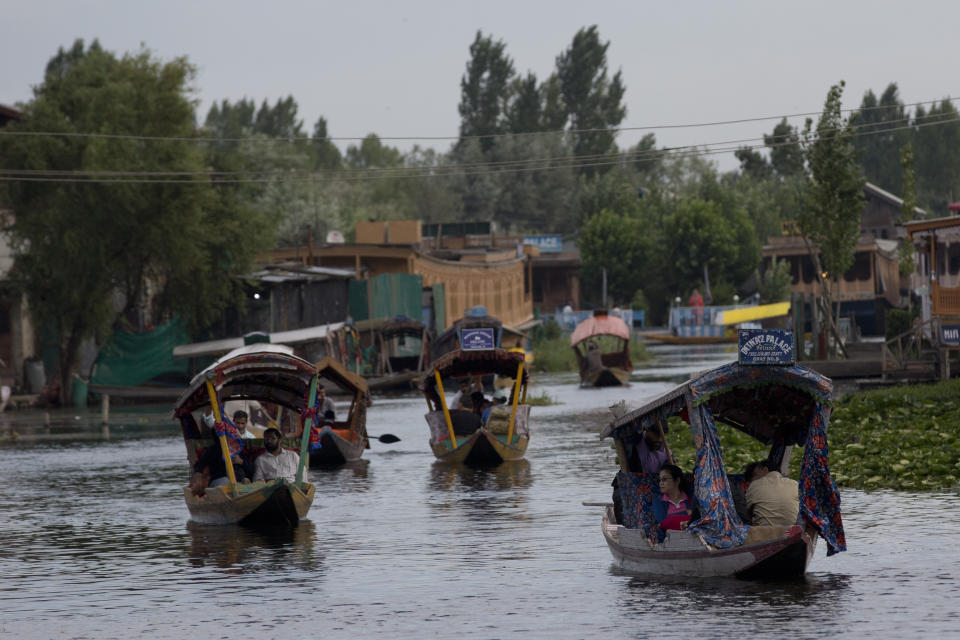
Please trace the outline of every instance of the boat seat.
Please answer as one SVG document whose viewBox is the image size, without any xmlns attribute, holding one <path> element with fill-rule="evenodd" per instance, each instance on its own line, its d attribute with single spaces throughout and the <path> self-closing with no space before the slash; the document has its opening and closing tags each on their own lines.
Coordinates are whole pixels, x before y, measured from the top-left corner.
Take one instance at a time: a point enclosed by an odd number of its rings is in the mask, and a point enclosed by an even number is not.
<svg viewBox="0 0 960 640">
<path fill-rule="evenodd" d="M 683 531 L 670 530 L 666 532 L 665 540 L 657 547 L 661 550 L 666 551 L 703 551 L 706 547 L 698 535 L 694 533 Z"/>
</svg>

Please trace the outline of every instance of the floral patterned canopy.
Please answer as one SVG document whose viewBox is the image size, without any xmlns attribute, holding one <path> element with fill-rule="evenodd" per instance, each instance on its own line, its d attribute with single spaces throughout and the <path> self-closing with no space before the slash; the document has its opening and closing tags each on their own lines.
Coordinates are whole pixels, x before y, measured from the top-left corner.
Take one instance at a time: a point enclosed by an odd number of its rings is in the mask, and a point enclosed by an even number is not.
<svg viewBox="0 0 960 640">
<path fill-rule="evenodd" d="M 838 491 L 830 475 L 826 432 L 829 420 L 832 385 L 830 380 L 802 366 L 761 366 L 732 363 L 705 373 L 615 421 L 604 433 L 624 442 L 628 447 L 639 438 L 643 430 L 678 414 L 688 422 L 698 444 L 694 494 L 701 517 L 690 524 L 689 530 L 700 533 L 708 543 L 721 548 L 742 544 L 749 527 L 736 515 L 716 431 L 716 422 L 721 421 L 739 429 L 779 451 L 795 444 L 806 445 L 798 481 L 800 508 L 797 521 L 814 526 L 827 543 L 829 555 L 846 549 Z M 650 479 L 625 469 L 618 476 L 619 491 L 624 501 L 624 524 L 645 530 L 655 538 L 654 523 L 645 512 L 644 505 L 650 505 L 650 494 L 657 491 Z M 637 515 L 628 512 L 632 505 L 640 510 Z"/>
</svg>

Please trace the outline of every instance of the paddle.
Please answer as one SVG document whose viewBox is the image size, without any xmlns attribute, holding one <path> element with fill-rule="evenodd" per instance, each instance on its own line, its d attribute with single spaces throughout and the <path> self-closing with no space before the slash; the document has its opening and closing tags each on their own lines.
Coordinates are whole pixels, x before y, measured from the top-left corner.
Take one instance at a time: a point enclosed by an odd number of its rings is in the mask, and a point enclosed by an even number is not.
<svg viewBox="0 0 960 640">
<path fill-rule="evenodd" d="M 369 439 L 375 439 L 382 443 L 388 444 L 398 442 L 400 441 L 400 438 L 392 434 L 387 433 L 380 436 L 373 436 L 368 434 L 367 437 Z"/>
</svg>

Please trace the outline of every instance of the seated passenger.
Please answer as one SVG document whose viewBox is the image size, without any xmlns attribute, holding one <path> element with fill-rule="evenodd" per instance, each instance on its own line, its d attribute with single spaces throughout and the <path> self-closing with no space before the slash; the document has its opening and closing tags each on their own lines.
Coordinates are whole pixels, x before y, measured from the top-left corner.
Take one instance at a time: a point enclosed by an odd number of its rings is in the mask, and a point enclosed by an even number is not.
<svg viewBox="0 0 960 640">
<path fill-rule="evenodd" d="M 661 494 L 660 500 L 655 499 L 653 503 L 654 514 L 662 530 L 685 530 L 691 518 L 692 512 L 690 499 L 680 487 L 680 482 L 683 475 L 682 471 L 678 466 L 667 463 L 662 466 L 659 473 L 659 483 Z"/>
<path fill-rule="evenodd" d="M 788 527 L 796 524 L 799 510 L 798 487 L 797 481 L 784 477 L 777 471 L 770 471 L 768 461 L 759 461 L 748 464 L 744 471 L 744 478 L 750 483 L 746 492 L 747 511 L 750 518 L 749 524 L 765 526 L 783 526 Z"/>
<path fill-rule="evenodd" d="M 270 481 L 282 478 L 291 482 L 295 481 L 300 459 L 298 453 L 285 449 L 281 446 L 282 436 L 279 430 L 269 427 L 264 434 L 264 444 L 266 451 L 257 457 L 255 465 L 254 481 Z"/>
<path fill-rule="evenodd" d="M 212 443 L 204 449 L 193 465 L 194 474 L 190 485 L 193 496 L 201 496 L 205 494 L 205 489 L 230 484 L 223 456 L 219 438 L 215 437 Z M 234 474 L 236 481 L 242 483 L 250 483 L 242 457 L 238 452 L 232 459 Z"/>
</svg>

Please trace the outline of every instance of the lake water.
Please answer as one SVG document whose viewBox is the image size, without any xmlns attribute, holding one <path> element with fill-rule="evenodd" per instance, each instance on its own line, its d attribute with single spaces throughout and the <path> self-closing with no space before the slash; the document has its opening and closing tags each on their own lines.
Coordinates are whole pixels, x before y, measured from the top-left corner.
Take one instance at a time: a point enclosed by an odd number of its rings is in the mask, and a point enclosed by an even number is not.
<svg viewBox="0 0 960 640">
<path fill-rule="evenodd" d="M 694 580 L 651 579 L 618 573 L 600 531 L 601 508 L 581 506 L 582 501 L 608 501 L 615 464 L 609 440 L 600 441 L 595 434 L 608 419 L 606 407 L 623 398 L 634 408 L 694 372 L 733 360 L 733 352 L 719 347 L 691 349 L 663 347 L 655 361 L 637 371 L 628 389 L 580 390 L 575 375 L 537 376 L 532 393 L 546 392 L 564 404 L 532 409 L 532 436 L 526 459 L 488 472 L 439 465 L 428 448 L 423 396 L 377 397 L 368 414 L 370 434 L 394 433 L 403 440 L 390 446 L 374 442 L 361 466 L 309 473 L 318 490 L 307 520 L 291 534 L 264 535 L 237 527 L 207 527 L 190 524 L 181 491 L 187 475 L 183 441 L 165 406 L 117 414 L 108 434 L 101 433 L 95 414 L 57 414 L 46 429 L 37 414 L 11 413 L 0 417 L 0 612 L 0 638 L 337 638 L 512 637 L 545 638 L 743 637 L 911 637 L 920 632 L 955 638 L 960 620 L 960 498 L 956 495 L 842 491 L 849 551 L 827 559 L 821 543 L 805 581 L 783 584 L 758 584 L 728 579 Z"/>
</svg>

